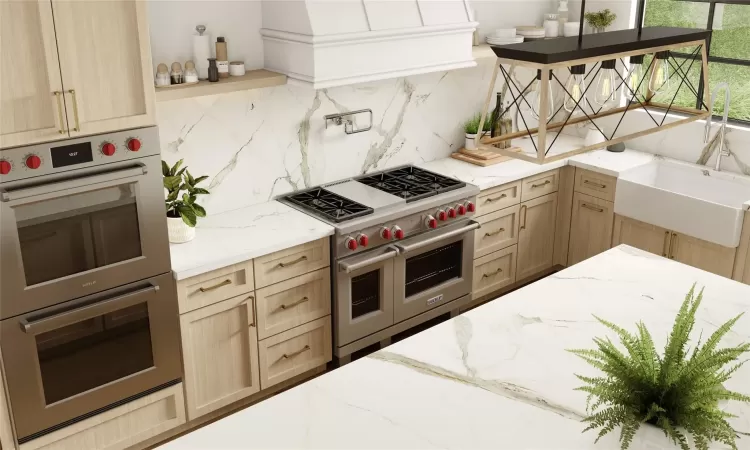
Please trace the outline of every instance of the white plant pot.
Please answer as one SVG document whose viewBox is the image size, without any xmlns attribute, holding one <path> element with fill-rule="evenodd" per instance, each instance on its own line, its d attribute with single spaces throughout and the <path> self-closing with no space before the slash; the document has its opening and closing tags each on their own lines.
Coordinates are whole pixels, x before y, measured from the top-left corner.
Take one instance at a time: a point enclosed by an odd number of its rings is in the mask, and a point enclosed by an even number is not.
<svg viewBox="0 0 750 450">
<path fill-rule="evenodd" d="M 476 150 L 475 141 L 476 134 L 470 134 L 466 133 L 465 136 L 465 149 L 470 150 Z"/>
<path fill-rule="evenodd" d="M 176 244 L 188 242 L 194 239 L 196 232 L 195 228 L 189 226 L 179 217 L 177 218 L 167 217 L 168 233 L 170 243 L 176 243 Z"/>
</svg>

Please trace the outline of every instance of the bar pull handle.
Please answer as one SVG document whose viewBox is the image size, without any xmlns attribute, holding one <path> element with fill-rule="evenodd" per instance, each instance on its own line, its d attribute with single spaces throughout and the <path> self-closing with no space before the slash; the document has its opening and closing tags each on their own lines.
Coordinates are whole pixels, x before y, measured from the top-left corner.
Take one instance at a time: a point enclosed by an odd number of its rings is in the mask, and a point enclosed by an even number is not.
<svg viewBox="0 0 750 450">
<path fill-rule="evenodd" d="M 586 203 L 582 203 L 581 205 L 582 207 L 596 212 L 603 213 L 604 211 L 604 209 L 599 207 L 593 206 Z"/>
<path fill-rule="evenodd" d="M 58 131 L 59 134 L 65 134 L 65 118 L 63 115 L 62 99 L 61 98 L 63 94 L 61 91 L 54 91 L 52 95 L 55 95 L 57 104 L 58 114 L 60 121 L 60 128 Z"/>
<path fill-rule="evenodd" d="M 503 272 L 504 271 L 500 268 L 492 272 L 488 273 L 482 275 L 482 278 L 489 278 L 494 276 Z"/>
<path fill-rule="evenodd" d="M 485 233 L 485 237 L 491 237 L 501 233 L 505 231 L 505 228 L 499 228 L 498 230 L 491 232 L 489 232 Z"/>
<path fill-rule="evenodd" d="M 288 305 L 284 304 L 281 304 L 279 308 L 283 310 L 289 309 L 306 302 L 310 299 L 306 296 L 301 299 Z"/>
<path fill-rule="evenodd" d="M 670 244 L 669 259 L 675 259 L 674 255 L 675 251 L 677 248 L 678 241 L 678 237 L 677 233 L 672 233 Z"/>
<path fill-rule="evenodd" d="M 290 359 L 311 349 L 310 345 L 306 345 L 301 349 L 290 354 L 286 354 L 286 353 L 282 355 L 282 359 Z"/>
<path fill-rule="evenodd" d="M 551 183 L 551 181 L 550 180 L 546 180 L 544 183 L 538 184 L 533 184 L 532 183 L 531 188 L 535 188 L 542 187 Z"/>
<path fill-rule="evenodd" d="M 303 255 L 295 260 L 286 263 L 282 262 L 278 263 L 276 267 L 283 268 L 290 267 L 308 259 L 307 256 Z"/>
<path fill-rule="evenodd" d="M 497 197 L 491 198 L 487 198 L 485 201 L 485 203 L 491 203 L 502 199 L 507 197 L 507 194 L 503 193 L 503 194 Z"/>
<path fill-rule="evenodd" d="M 585 184 L 586 184 L 598 187 L 599 188 L 604 189 L 606 188 L 606 184 L 597 183 L 587 179 L 582 182 Z"/>
<path fill-rule="evenodd" d="M 523 223 L 520 227 L 519 230 L 523 230 L 526 229 L 527 209 L 527 205 L 523 205 L 521 206 L 522 212 Z"/>
<path fill-rule="evenodd" d="M 206 288 L 202 287 L 199 288 L 199 291 L 203 293 L 215 290 L 224 286 L 232 284 L 232 282 L 229 278 L 215 285 Z"/>
<path fill-rule="evenodd" d="M 246 301 L 251 302 L 247 305 L 251 311 L 253 307 L 252 302 L 255 299 L 253 295 L 251 295 L 246 298 Z M 249 327 L 253 327 L 254 328 L 256 326 L 255 319 L 253 321 L 249 323 Z"/>
<path fill-rule="evenodd" d="M 663 248 L 663 252 L 662 257 L 667 257 L 669 253 L 670 249 L 670 242 L 669 238 L 670 236 L 670 232 L 665 230 L 665 234 Z"/>
<path fill-rule="evenodd" d="M 72 89 L 67 91 L 70 93 L 72 97 L 72 102 L 75 124 L 75 129 L 74 127 L 72 131 L 81 131 L 80 128 L 79 115 L 75 90 Z"/>
</svg>

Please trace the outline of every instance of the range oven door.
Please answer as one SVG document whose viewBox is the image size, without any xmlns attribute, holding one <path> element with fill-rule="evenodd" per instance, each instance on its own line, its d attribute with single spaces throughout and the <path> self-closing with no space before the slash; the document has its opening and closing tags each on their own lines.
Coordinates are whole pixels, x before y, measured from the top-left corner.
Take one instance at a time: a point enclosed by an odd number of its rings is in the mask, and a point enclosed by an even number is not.
<svg viewBox="0 0 750 450">
<path fill-rule="evenodd" d="M 0 320 L 167 272 L 170 266 L 163 191 L 159 155 L 124 162 L 66 172 L 62 174 L 7 183 L 0 187 L 0 264 L 3 279 L 0 288 Z"/>
<path fill-rule="evenodd" d="M 394 273 L 394 322 L 397 323 L 471 293 L 473 272 L 474 230 L 480 227 L 479 223 L 472 221 L 449 226 L 405 240 L 396 245 L 401 255 L 395 260 Z"/>
<path fill-rule="evenodd" d="M 169 273 L 160 276 L 9 319 L 0 322 L 0 336 L 8 389 L 19 439 L 25 442 L 40 432 L 86 415 L 181 378 L 178 314 L 174 284 Z"/>
<path fill-rule="evenodd" d="M 335 331 L 336 346 L 340 347 L 393 325 L 393 269 L 397 251 L 395 247 L 388 246 L 340 260 L 335 267 Z"/>
</svg>

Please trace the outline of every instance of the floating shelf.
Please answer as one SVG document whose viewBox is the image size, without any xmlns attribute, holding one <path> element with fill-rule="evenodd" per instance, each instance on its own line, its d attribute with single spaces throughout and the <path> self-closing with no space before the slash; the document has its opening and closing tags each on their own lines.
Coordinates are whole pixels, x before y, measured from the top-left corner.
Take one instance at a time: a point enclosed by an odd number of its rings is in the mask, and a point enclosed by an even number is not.
<svg viewBox="0 0 750 450">
<path fill-rule="evenodd" d="M 224 78 L 217 82 L 200 81 L 196 84 L 163 88 L 155 87 L 155 95 L 156 101 L 165 101 L 210 95 L 277 86 L 286 84 L 287 80 L 286 75 L 270 71 L 264 69 L 247 71 L 243 76 Z"/>
</svg>

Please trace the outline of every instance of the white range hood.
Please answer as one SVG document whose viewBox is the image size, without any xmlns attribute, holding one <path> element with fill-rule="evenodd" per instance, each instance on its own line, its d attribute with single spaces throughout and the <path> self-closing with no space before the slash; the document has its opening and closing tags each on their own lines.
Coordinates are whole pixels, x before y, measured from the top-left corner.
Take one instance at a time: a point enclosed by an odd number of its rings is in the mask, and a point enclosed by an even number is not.
<svg viewBox="0 0 750 450">
<path fill-rule="evenodd" d="M 300 83 L 317 89 L 437 71 L 443 71 L 476 66 L 472 53 L 472 34 L 478 24 L 473 22 L 467 0 L 263 0 L 261 35 L 264 43 L 264 68 L 286 74 L 291 82 Z"/>
</svg>

